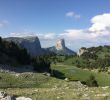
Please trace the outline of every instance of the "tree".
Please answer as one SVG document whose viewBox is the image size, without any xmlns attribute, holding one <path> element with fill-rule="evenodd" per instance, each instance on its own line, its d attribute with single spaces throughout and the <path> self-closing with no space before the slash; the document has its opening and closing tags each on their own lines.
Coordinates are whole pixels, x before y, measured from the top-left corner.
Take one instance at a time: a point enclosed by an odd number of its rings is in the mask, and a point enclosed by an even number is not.
<svg viewBox="0 0 110 100">
<path fill-rule="evenodd" d="M 32 64 L 34 68 L 35 71 L 40 72 L 51 72 L 50 63 L 51 65 L 49 58 L 46 56 L 38 56 L 32 59 Z"/>
</svg>

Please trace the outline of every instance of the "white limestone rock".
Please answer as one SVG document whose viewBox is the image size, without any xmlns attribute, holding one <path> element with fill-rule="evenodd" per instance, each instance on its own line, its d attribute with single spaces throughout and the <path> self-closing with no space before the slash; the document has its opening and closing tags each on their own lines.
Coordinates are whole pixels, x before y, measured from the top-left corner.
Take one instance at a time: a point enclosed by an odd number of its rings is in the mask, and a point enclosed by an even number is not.
<svg viewBox="0 0 110 100">
<path fill-rule="evenodd" d="M 16 98 L 16 100 L 33 100 L 30 98 L 23 97 L 20 97 Z"/>
</svg>

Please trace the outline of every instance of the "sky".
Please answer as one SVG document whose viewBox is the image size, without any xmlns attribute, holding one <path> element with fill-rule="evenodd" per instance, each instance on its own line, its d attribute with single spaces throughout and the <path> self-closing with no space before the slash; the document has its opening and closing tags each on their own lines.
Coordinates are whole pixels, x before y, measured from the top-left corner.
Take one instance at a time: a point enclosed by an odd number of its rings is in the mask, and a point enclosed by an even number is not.
<svg viewBox="0 0 110 100">
<path fill-rule="evenodd" d="M 55 45 L 56 41 L 63 38 L 65 39 L 66 46 L 73 50 L 77 51 L 79 48 L 83 47 L 87 47 L 103 45 L 110 45 L 110 0 L 0 0 L 0 36 L 3 37 L 13 37 L 34 36 L 38 36 L 41 42 L 42 47 L 49 47 Z"/>
</svg>

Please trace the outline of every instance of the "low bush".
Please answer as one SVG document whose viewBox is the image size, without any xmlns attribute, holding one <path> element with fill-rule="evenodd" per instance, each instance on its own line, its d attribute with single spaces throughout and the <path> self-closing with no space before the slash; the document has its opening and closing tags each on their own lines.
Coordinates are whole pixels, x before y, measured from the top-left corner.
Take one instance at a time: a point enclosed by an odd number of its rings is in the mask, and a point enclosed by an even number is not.
<svg viewBox="0 0 110 100">
<path fill-rule="evenodd" d="M 81 83 L 90 87 L 98 87 L 99 86 L 94 76 L 92 75 L 91 75 L 88 80 L 84 81 L 81 82 Z"/>
</svg>

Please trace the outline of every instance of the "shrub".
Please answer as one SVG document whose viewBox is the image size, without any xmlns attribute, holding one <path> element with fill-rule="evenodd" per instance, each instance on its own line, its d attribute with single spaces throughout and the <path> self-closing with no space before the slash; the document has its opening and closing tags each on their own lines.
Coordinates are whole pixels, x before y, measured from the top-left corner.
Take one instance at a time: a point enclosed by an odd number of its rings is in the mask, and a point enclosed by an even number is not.
<svg viewBox="0 0 110 100">
<path fill-rule="evenodd" d="M 81 83 L 90 87 L 98 87 L 98 84 L 94 76 L 92 75 L 90 75 L 89 79 L 85 81 L 82 81 Z"/>
<path fill-rule="evenodd" d="M 64 74 L 61 72 L 57 70 L 52 70 L 51 72 L 51 76 L 55 77 L 59 79 L 65 79 L 66 78 Z"/>
<path fill-rule="evenodd" d="M 88 85 L 90 87 L 98 87 L 98 84 L 94 76 L 92 74 L 87 81 L 86 79 L 86 85 Z"/>
</svg>

